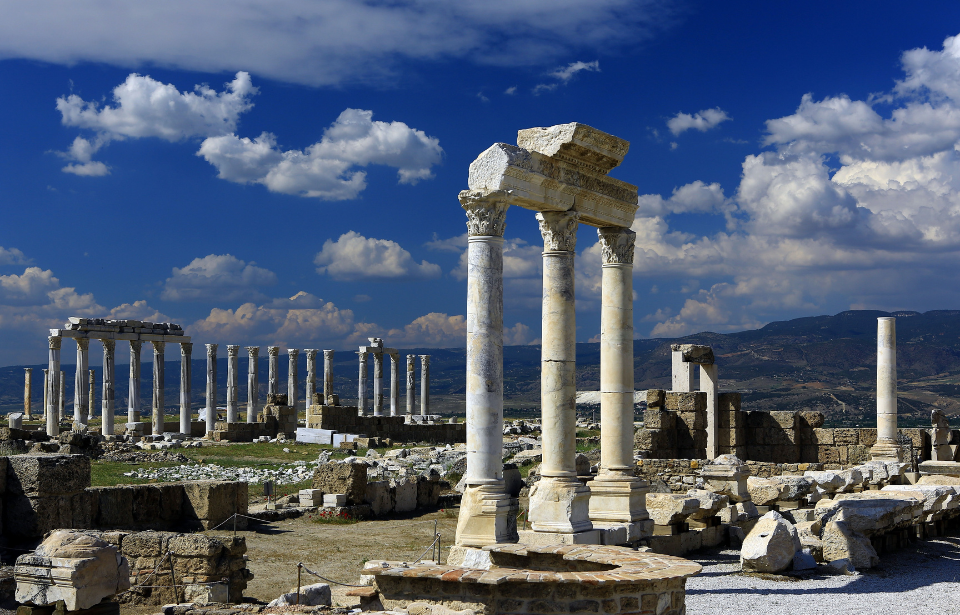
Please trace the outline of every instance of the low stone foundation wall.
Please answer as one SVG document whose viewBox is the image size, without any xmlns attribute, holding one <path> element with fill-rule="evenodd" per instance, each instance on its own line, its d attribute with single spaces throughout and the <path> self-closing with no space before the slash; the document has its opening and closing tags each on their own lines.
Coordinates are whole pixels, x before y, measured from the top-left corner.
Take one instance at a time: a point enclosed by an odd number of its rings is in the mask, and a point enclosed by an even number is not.
<svg viewBox="0 0 960 615">
<path fill-rule="evenodd" d="M 334 406 L 320 405 L 319 394 L 307 420 L 307 428 L 332 430 L 343 433 L 360 434 L 370 437 L 376 437 L 397 442 L 424 442 L 445 444 L 466 443 L 466 423 L 407 424 L 405 416 L 358 416 L 358 408 L 349 406 Z"/>
<path fill-rule="evenodd" d="M 167 532 L 137 532 L 80 530 L 116 546 L 122 556 L 126 557 L 130 566 L 130 583 L 132 587 L 140 584 L 151 586 L 131 590 L 118 596 L 121 603 L 142 606 L 172 604 L 188 602 L 191 595 L 205 590 L 204 584 L 223 583 L 228 587 L 228 602 L 242 603 L 244 590 L 254 574 L 247 569 L 246 547 L 245 538 L 232 536 L 208 536 L 201 534 L 183 534 Z M 160 565 L 168 553 L 168 558 Z"/>
</svg>

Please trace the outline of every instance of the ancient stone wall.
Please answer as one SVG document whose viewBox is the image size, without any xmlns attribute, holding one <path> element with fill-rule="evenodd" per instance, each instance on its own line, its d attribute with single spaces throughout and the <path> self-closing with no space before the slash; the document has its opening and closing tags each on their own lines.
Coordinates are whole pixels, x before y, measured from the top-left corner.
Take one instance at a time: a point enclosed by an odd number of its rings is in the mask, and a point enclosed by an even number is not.
<svg viewBox="0 0 960 615">
<path fill-rule="evenodd" d="M 315 397 L 317 405 L 312 407 L 308 420 L 307 428 L 332 430 L 342 433 L 362 434 L 371 437 L 377 437 L 381 440 L 388 439 L 394 442 L 424 442 L 449 444 L 466 442 L 466 423 L 406 424 L 404 415 L 392 416 L 358 416 L 357 407 L 320 405 L 319 395 Z"/>
<path fill-rule="evenodd" d="M 217 526 L 235 513 L 246 514 L 248 509 L 248 486 L 246 482 L 206 481 L 90 488 L 90 459 L 83 455 L 16 455 L 0 459 L 0 499 L 3 521 L 1 530 L 3 536 L 15 542 L 35 540 L 51 530 L 67 528 L 86 529 L 150 529 L 161 530 L 184 529 L 207 529 Z M 245 520 L 240 519 L 237 527 L 244 527 Z"/>
</svg>

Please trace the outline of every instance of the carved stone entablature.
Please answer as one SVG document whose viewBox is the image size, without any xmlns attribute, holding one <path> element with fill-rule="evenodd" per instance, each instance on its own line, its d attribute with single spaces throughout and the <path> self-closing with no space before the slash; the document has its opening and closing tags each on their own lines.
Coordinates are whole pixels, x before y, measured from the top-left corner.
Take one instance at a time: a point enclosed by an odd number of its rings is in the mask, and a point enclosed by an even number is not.
<svg viewBox="0 0 960 615">
<path fill-rule="evenodd" d="M 538 127 L 518 131 L 517 145 L 527 150 L 540 153 L 584 168 L 598 174 L 606 174 L 621 163 L 629 149 L 629 142 L 584 124 L 570 123 L 548 127 Z"/>
<path fill-rule="evenodd" d="M 578 212 L 541 212 L 536 215 L 544 242 L 544 251 L 575 251 L 579 216 Z"/>
<path fill-rule="evenodd" d="M 503 236 L 505 229 L 505 217 L 509 202 L 509 193 L 505 191 L 486 192 L 469 190 L 464 190 L 459 195 L 459 200 L 468 217 L 467 224 L 469 236 Z"/>
<path fill-rule="evenodd" d="M 633 264 L 634 258 L 636 233 L 629 229 L 618 227 L 598 228 L 598 235 L 601 246 L 602 264 Z"/>
</svg>

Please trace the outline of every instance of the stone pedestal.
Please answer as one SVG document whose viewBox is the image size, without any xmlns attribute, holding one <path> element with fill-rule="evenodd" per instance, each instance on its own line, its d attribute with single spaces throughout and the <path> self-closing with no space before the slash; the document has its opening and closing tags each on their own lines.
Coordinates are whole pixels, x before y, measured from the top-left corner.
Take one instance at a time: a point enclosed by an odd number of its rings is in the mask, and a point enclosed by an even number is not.
<svg viewBox="0 0 960 615">
<path fill-rule="evenodd" d="M 499 543 L 514 543 L 518 541 L 517 523 L 516 519 L 519 506 L 517 498 L 512 498 L 506 493 L 503 480 L 497 482 L 481 485 L 468 485 L 465 489 L 460 506 L 456 537 L 456 545 L 461 546 L 479 547 Z"/>
<path fill-rule="evenodd" d="M 101 412 L 102 418 L 101 433 L 105 436 L 112 436 L 115 432 L 114 426 L 115 422 L 115 348 L 116 344 L 115 340 L 102 339 L 103 351 L 102 392 Z"/>
<path fill-rule="evenodd" d="M 719 494 L 728 496 L 731 503 L 750 501 L 751 497 L 748 490 L 747 480 L 750 475 L 749 467 L 734 459 L 730 464 L 713 464 L 702 468 L 702 475 L 704 482 L 704 488 Z"/>
<path fill-rule="evenodd" d="M 878 319 L 877 354 L 877 442 L 871 449 L 872 459 L 878 459 L 902 461 L 902 452 L 897 443 L 897 395 L 896 344 L 895 317 L 883 317 Z"/>
</svg>

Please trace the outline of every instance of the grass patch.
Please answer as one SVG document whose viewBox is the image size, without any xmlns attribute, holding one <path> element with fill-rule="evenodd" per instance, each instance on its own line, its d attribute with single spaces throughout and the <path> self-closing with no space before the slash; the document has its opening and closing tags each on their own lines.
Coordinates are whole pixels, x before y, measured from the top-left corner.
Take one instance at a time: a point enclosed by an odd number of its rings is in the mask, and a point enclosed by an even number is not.
<svg viewBox="0 0 960 615">
<path fill-rule="evenodd" d="M 600 430 L 579 430 L 575 433 L 577 438 L 584 438 L 595 437 L 600 435 Z"/>
<path fill-rule="evenodd" d="M 600 447 L 600 442 L 582 440 L 578 439 L 576 446 L 576 451 L 583 453 L 591 451 L 596 449 Z"/>
<path fill-rule="evenodd" d="M 537 468 L 541 465 L 538 463 L 532 463 L 526 465 L 518 466 L 519 471 L 522 478 L 524 479 L 528 478 L 529 474 L 535 468 Z"/>
<path fill-rule="evenodd" d="M 179 465 L 175 463 L 147 463 L 135 465 L 121 462 L 101 461 L 92 461 L 91 466 L 91 486 L 111 486 L 133 484 L 145 484 L 152 481 L 129 476 L 123 474 L 139 468 L 152 468 L 173 467 Z"/>
<path fill-rule="evenodd" d="M 197 449 L 177 449 L 177 451 L 193 459 L 202 459 L 219 464 L 224 460 L 257 460 L 266 459 L 275 460 L 281 463 L 288 463 L 299 460 L 315 460 L 322 450 L 331 450 L 331 445 L 307 444 L 295 444 L 289 441 L 282 443 L 265 443 L 260 442 L 224 445 L 207 446 Z M 284 447 L 289 449 L 289 453 L 283 451 Z"/>
</svg>

